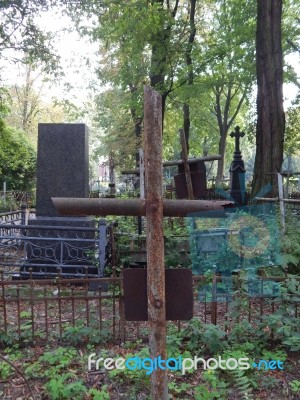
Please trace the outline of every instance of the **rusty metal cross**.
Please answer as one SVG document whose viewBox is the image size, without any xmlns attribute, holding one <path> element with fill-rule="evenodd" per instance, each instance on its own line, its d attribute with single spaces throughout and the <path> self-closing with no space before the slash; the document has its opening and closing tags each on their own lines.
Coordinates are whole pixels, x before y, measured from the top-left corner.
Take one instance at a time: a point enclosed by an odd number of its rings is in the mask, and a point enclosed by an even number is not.
<svg viewBox="0 0 300 400">
<path fill-rule="evenodd" d="M 148 87 L 144 88 L 144 128 L 145 150 L 144 160 L 145 168 L 145 199 L 126 200 L 114 199 L 87 199 L 53 198 L 52 200 L 59 213 L 66 215 L 125 215 L 146 216 L 147 258 L 148 321 L 149 327 L 149 340 L 150 356 L 153 360 L 159 356 L 166 360 L 166 308 L 163 221 L 163 216 L 185 216 L 190 213 L 211 210 L 219 210 L 232 203 L 228 201 L 182 200 L 163 200 L 162 181 L 163 177 L 162 170 L 162 100 L 160 94 Z M 167 370 L 157 369 L 151 375 L 151 400 L 167 400 L 168 396 L 167 383 Z"/>
</svg>

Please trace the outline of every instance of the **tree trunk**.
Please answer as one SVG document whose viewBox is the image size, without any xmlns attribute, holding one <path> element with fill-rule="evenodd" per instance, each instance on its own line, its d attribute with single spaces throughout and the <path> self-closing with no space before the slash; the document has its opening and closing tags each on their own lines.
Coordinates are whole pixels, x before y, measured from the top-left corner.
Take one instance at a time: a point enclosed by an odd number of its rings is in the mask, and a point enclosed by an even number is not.
<svg viewBox="0 0 300 400">
<path fill-rule="evenodd" d="M 132 119 L 134 123 L 134 129 L 137 146 L 136 151 L 135 158 L 135 162 L 137 169 L 139 166 L 139 158 L 140 158 L 139 154 L 139 150 L 141 146 L 141 142 L 140 144 L 142 133 L 142 125 L 143 117 L 139 116 L 138 112 L 136 108 L 137 107 L 131 107 L 130 110 Z M 137 85 L 133 84 L 129 84 L 130 91 L 132 95 L 137 91 Z M 132 97 L 133 103 L 134 105 L 134 100 Z"/>
<path fill-rule="evenodd" d="M 283 158 L 283 148 L 285 124 L 285 119 L 283 107 L 283 60 L 281 42 L 281 32 L 282 0 L 258 0 L 257 5 L 257 20 L 256 53 L 257 83 L 258 88 L 257 95 L 257 116 L 256 139 L 256 153 L 252 191 L 252 196 L 254 196 L 262 190 L 267 184 L 271 183 L 272 187 L 271 196 L 277 196 L 277 176 L 267 174 L 279 172 L 281 169 Z"/>
<path fill-rule="evenodd" d="M 162 23 L 161 30 L 154 34 L 152 39 L 153 43 L 151 51 L 151 59 L 149 76 L 150 80 L 150 86 L 156 90 L 161 94 L 162 98 L 162 122 L 164 122 L 164 117 L 167 97 L 171 91 L 171 86 L 167 87 L 165 80 L 167 73 L 169 69 L 168 59 L 167 58 L 172 26 L 173 25 L 169 22 L 165 27 Z M 176 0 L 172 11 L 170 8 L 170 4 L 167 0 L 167 7 L 173 20 L 174 20 L 178 9 L 179 0 Z M 158 5 L 163 9 L 165 0 L 152 0 L 151 3 Z"/>
<path fill-rule="evenodd" d="M 216 182 L 219 183 L 223 180 L 224 172 L 225 156 L 226 148 L 227 132 L 228 130 L 223 128 L 222 133 L 220 136 L 219 145 L 219 154 L 221 155 L 221 159 L 219 160 L 218 161 L 217 173 Z"/>
<path fill-rule="evenodd" d="M 194 80 L 193 64 L 192 57 L 192 50 L 196 33 L 195 17 L 196 1 L 198 0 L 190 0 L 189 11 L 189 18 L 190 32 L 187 46 L 185 54 L 185 58 L 188 72 L 187 80 L 187 84 L 192 87 Z M 187 151 L 189 155 L 189 147 L 190 125 L 190 112 L 189 97 L 186 102 L 183 106 L 183 125 L 185 136 Z"/>
</svg>

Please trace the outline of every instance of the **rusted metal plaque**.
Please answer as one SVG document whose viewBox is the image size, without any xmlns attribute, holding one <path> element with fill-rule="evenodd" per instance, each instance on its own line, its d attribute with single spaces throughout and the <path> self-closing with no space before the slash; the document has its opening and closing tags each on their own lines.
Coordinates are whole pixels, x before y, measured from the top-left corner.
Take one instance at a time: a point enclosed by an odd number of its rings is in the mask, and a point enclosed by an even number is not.
<svg viewBox="0 0 300 400">
<path fill-rule="evenodd" d="M 193 191 L 195 198 L 203 198 L 205 197 L 207 193 L 206 186 L 206 178 L 204 174 L 199 171 L 195 171 L 190 173 L 192 182 L 193 190 Z M 176 190 L 176 195 L 177 199 L 184 199 L 188 198 L 188 194 L 185 174 L 176 174 L 178 175 L 174 175 L 175 186 Z"/>
<path fill-rule="evenodd" d="M 166 269 L 165 271 L 166 287 L 166 320 L 190 320 L 193 316 L 193 296 L 192 273 L 191 269 Z M 123 275 L 124 300 L 125 308 L 125 319 L 128 321 L 148 321 L 147 302 L 147 269 L 134 269 L 125 269 Z"/>
</svg>

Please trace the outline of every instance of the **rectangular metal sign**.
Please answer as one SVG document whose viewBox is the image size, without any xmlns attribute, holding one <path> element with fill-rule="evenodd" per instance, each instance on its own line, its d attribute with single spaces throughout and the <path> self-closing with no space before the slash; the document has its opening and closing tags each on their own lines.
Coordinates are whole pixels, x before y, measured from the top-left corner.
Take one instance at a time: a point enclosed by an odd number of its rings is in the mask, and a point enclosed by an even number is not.
<svg viewBox="0 0 300 400">
<path fill-rule="evenodd" d="M 166 320 L 188 320 L 193 318 L 193 296 L 192 273 L 191 269 L 165 269 L 165 276 L 166 304 Z M 125 319 L 128 321 L 148 321 L 147 304 L 148 304 L 147 293 L 147 269 L 131 268 L 133 269 L 125 269 L 123 275 L 124 300 L 125 308 Z"/>
</svg>

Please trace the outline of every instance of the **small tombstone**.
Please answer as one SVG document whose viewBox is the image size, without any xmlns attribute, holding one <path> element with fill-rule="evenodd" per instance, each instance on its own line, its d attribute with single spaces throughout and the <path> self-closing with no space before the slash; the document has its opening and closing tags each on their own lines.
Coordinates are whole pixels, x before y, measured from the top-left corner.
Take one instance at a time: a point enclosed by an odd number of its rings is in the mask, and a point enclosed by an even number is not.
<svg viewBox="0 0 300 400">
<path fill-rule="evenodd" d="M 204 161 L 192 162 L 192 160 L 189 160 L 189 164 L 190 172 L 192 183 L 194 198 L 199 198 L 197 199 L 205 198 L 207 194 L 206 169 Z M 176 197 L 179 199 L 188 198 L 188 193 L 185 173 L 183 164 L 178 164 L 178 174 L 174 176 L 175 185 L 176 189 Z"/>
</svg>

